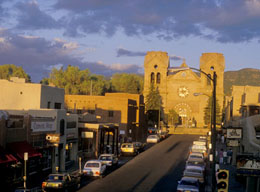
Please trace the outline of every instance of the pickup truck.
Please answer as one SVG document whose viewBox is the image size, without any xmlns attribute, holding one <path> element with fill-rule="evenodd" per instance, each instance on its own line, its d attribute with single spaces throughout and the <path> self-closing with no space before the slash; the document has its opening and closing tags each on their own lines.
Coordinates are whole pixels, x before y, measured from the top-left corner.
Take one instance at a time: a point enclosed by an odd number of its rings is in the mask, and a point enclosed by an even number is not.
<svg viewBox="0 0 260 192">
<path fill-rule="evenodd" d="M 58 191 L 62 191 L 66 192 L 70 191 L 74 191 L 80 188 L 81 182 L 81 178 L 83 178 L 79 175 L 71 175 L 68 173 L 58 173 L 54 174 L 50 174 L 47 179 L 43 182 L 42 183 L 42 190 L 47 192 L 48 191 L 54 191 L 52 190 Z"/>
</svg>

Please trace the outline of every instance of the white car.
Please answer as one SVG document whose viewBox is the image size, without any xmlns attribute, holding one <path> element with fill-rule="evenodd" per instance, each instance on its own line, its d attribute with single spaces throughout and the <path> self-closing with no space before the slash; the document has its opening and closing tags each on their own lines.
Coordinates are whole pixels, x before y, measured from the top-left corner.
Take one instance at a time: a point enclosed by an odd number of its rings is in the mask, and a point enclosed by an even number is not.
<svg viewBox="0 0 260 192">
<path fill-rule="evenodd" d="M 205 158 L 203 153 L 197 152 L 190 152 L 188 159 L 192 158 L 195 159 L 200 159 L 204 160 Z"/>
<path fill-rule="evenodd" d="M 106 169 L 106 165 L 102 164 L 102 161 L 98 160 L 90 160 L 86 162 L 83 169 L 83 173 L 87 176 L 100 177 L 101 179 L 104 175 Z"/>
<path fill-rule="evenodd" d="M 200 191 L 200 187 L 199 180 L 197 178 L 187 177 L 182 177 L 182 179 L 178 182 L 177 191 L 180 192 L 188 192 L 186 191 L 198 192 Z"/>
<path fill-rule="evenodd" d="M 147 138 L 146 142 L 149 143 L 157 143 L 161 140 L 160 139 L 158 135 L 149 135 Z"/>
<path fill-rule="evenodd" d="M 107 167 L 116 166 L 118 163 L 118 158 L 113 154 L 101 154 L 98 159 L 99 160 L 103 163 L 102 164 L 106 165 Z"/>
<path fill-rule="evenodd" d="M 201 184 L 204 184 L 204 169 L 202 167 L 196 166 L 186 166 L 186 167 L 183 174 L 184 177 L 188 177 L 197 178 Z"/>
</svg>

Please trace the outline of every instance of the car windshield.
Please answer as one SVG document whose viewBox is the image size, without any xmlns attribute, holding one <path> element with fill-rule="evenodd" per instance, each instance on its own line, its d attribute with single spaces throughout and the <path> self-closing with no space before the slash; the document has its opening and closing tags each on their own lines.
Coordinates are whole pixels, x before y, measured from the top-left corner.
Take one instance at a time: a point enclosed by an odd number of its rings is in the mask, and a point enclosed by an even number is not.
<svg viewBox="0 0 260 192">
<path fill-rule="evenodd" d="M 198 187 L 196 186 L 198 186 L 198 182 L 194 181 L 182 180 L 181 179 L 180 185 L 190 185 Z"/>
<path fill-rule="evenodd" d="M 148 136 L 148 138 L 156 138 L 156 136 L 155 135 L 152 135 Z"/>
<path fill-rule="evenodd" d="M 195 165 L 204 166 L 204 163 L 203 162 L 195 161 L 189 161 L 188 160 L 187 165 Z"/>
<path fill-rule="evenodd" d="M 190 155 L 190 158 L 202 158 L 202 156 L 198 155 Z"/>
<path fill-rule="evenodd" d="M 110 156 L 102 156 L 98 159 L 103 160 L 112 160 L 112 157 Z"/>
<path fill-rule="evenodd" d="M 63 176 L 61 175 L 50 175 L 48 178 L 48 180 L 55 181 L 62 181 L 63 180 Z"/>
<path fill-rule="evenodd" d="M 201 170 L 195 169 L 186 169 L 187 172 L 200 173 L 201 173 Z"/>
<path fill-rule="evenodd" d="M 131 144 L 124 144 L 123 143 L 122 148 L 132 148 L 134 146 Z"/>
<path fill-rule="evenodd" d="M 99 163 L 87 163 L 85 167 L 99 167 Z"/>
</svg>

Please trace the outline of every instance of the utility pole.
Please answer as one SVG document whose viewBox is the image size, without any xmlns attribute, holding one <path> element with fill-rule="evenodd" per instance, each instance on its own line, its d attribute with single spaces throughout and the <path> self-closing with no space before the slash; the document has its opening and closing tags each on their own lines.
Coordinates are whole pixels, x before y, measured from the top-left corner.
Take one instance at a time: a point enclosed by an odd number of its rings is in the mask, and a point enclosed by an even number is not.
<svg viewBox="0 0 260 192">
<path fill-rule="evenodd" d="M 27 166 L 26 168 L 28 157 L 28 152 L 25 152 L 24 155 L 24 189 L 28 188 L 27 187 L 26 183 L 27 179 Z"/>
<path fill-rule="evenodd" d="M 214 192 L 216 188 L 216 172 L 215 168 L 216 162 L 216 86 L 217 76 L 215 71 L 214 70 L 213 77 L 213 127 L 211 136 L 212 144 L 213 161 L 212 176 L 212 192 Z"/>
</svg>

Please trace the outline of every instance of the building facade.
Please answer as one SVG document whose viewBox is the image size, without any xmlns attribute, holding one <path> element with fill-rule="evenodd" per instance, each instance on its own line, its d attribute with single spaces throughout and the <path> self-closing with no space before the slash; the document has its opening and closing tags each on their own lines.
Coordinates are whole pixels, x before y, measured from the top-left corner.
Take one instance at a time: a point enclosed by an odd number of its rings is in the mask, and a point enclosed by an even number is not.
<svg viewBox="0 0 260 192">
<path fill-rule="evenodd" d="M 48 86 L 40 84 L 30 83 L 25 83 L 25 79 L 21 79 L 16 77 L 12 77 L 10 81 L 8 80 L 0 79 L 0 88 L 5 91 L 1 91 L 0 98 L 1 102 L 0 103 L 0 109 L 17 110 L 40 109 L 46 108 L 51 109 L 64 109 L 64 93 L 65 95 L 64 89 L 62 89 L 55 87 Z"/>
<path fill-rule="evenodd" d="M 87 113 L 94 114 L 96 123 L 113 123 L 118 124 L 121 137 L 130 137 L 134 140 L 139 140 L 145 137 L 146 130 L 144 110 L 144 103 L 143 96 L 138 94 L 118 93 L 106 93 L 105 96 L 100 96 L 78 95 L 65 95 L 65 102 L 67 110 L 73 112 L 81 114 Z"/>
<path fill-rule="evenodd" d="M 144 69 L 145 73 L 144 80 L 144 96 L 148 95 L 151 84 L 154 84 L 158 90 L 162 99 L 161 103 L 165 114 L 169 113 L 170 110 L 175 110 L 179 116 L 181 126 L 186 127 L 190 127 L 194 126 L 201 127 L 205 126 L 204 119 L 204 110 L 207 105 L 209 97 L 212 96 L 212 83 L 205 74 L 213 78 L 213 72 L 215 71 L 217 75 L 217 83 L 216 94 L 218 103 L 221 109 L 223 108 L 224 92 L 223 84 L 225 64 L 224 56 L 219 53 L 203 53 L 200 59 L 200 64 L 199 69 L 205 73 L 197 73 L 190 69 L 184 61 L 180 67 L 170 67 L 170 58 L 166 52 L 156 51 L 147 52 L 144 63 Z"/>
</svg>

